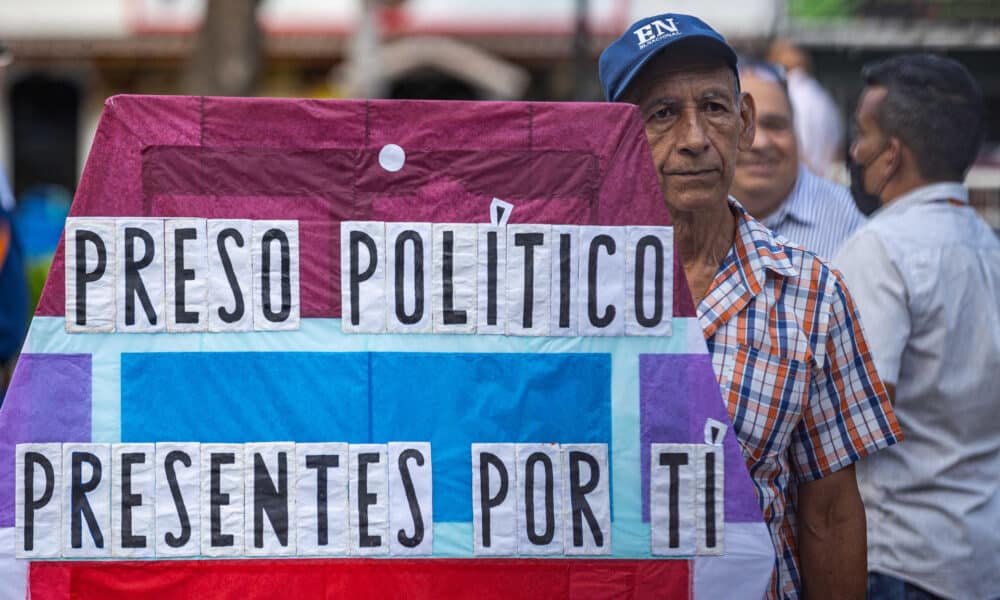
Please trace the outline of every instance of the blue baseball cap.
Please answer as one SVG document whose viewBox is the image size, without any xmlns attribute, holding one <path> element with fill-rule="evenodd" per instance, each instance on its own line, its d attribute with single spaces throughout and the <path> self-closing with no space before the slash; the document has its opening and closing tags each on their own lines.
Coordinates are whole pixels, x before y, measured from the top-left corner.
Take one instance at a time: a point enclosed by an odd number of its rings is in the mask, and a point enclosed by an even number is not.
<svg viewBox="0 0 1000 600">
<path fill-rule="evenodd" d="M 697 40 L 718 51 L 720 56 L 736 74 L 737 55 L 721 35 L 699 18 L 689 15 L 665 13 L 639 20 L 602 52 L 599 62 L 599 76 L 607 101 L 617 101 L 647 62 L 669 46 L 682 41 Z"/>
</svg>

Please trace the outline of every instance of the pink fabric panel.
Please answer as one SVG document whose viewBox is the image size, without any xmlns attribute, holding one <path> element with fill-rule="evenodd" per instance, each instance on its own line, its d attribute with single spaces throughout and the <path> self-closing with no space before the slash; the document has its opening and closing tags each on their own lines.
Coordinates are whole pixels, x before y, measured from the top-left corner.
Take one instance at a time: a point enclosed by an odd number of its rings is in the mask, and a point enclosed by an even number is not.
<svg viewBox="0 0 1000 600">
<path fill-rule="evenodd" d="M 300 223 L 302 317 L 340 317 L 339 227 L 342 220 L 485 222 L 494 195 L 516 205 L 510 221 L 608 225 L 670 223 L 662 201 L 642 126 L 633 107 L 621 104 L 475 103 L 416 101 L 336 101 L 268 99 L 118 96 L 108 100 L 70 215 L 74 216 L 193 216 L 211 218 L 299 219 Z M 63 253 L 61 244 L 36 314 L 61 316 L 64 311 Z M 392 173 L 379 166 L 378 154 L 385 144 L 398 144 L 406 153 L 405 168 Z M 675 267 L 675 315 L 690 316 L 694 313 L 679 265 Z"/>
<path fill-rule="evenodd" d="M 204 98 L 204 146 L 218 148 L 273 148 L 307 150 L 318 149 L 361 149 L 364 144 L 366 124 L 366 103 L 362 101 L 340 101 L 297 99 L 247 98 Z"/>
</svg>

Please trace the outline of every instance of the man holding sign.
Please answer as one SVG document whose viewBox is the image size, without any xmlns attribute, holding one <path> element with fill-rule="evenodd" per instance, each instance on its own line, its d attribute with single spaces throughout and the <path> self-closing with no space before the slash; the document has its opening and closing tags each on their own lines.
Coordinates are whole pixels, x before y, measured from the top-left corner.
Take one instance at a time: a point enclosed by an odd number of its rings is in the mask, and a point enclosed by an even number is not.
<svg viewBox="0 0 1000 600">
<path fill-rule="evenodd" d="M 777 554 L 768 597 L 796 598 L 806 589 L 825 590 L 834 597 L 861 597 L 865 586 L 865 514 L 855 481 L 853 462 L 901 438 L 883 385 L 874 368 L 853 302 L 838 274 L 808 251 L 786 245 L 728 196 L 738 150 L 750 150 L 754 136 L 754 99 L 740 91 L 735 55 L 722 36 L 694 16 L 663 14 L 638 21 L 604 51 L 600 61 L 600 77 L 608 101 L 638 104 L 663 194 L 675 227 L 676 243 L 714 364 Z"/>
</svg>

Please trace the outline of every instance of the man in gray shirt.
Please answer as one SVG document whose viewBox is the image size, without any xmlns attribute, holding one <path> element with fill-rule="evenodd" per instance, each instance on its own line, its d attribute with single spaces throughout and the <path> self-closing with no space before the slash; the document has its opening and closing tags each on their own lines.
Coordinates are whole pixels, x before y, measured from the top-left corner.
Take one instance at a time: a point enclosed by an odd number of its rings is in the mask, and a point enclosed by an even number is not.
<svg viewBox="0 0 1000 600">
<path fill-rule="evenodd" d="M 938 55 L 901 55 L 864 68 L 865 85 L 855 117 L 857 135 L 851 150 L 853 188 L 860 204 L 881 205 L 869 222 L 845 243 L 835 262 L 844 274 L 858 306 L 877 371 L 889 390 L 906 441 L 858 463 L 857 472 L 868 515 L 869 598 L 926 598 L 928 593 L 950 598 L 997 598 L 1000 588 L 1000 385 L 1000 241 L 968 204 L 968 193 L 961 183 L 978 152 L 984 126 L 982 93 L 961 64 Z"/>
</svg>

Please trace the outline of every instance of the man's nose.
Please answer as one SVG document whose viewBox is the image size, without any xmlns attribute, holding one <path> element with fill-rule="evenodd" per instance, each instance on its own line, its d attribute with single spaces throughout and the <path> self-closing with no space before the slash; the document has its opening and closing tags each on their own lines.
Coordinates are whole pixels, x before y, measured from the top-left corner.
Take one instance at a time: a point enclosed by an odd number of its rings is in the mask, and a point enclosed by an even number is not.
<svg viewBox="0 0 1000 600">
<path fill-rule="evenodd" d="M 859 143 L 856 138 L 851 144 L 849 148 L 849 157 L 853 162 L 857 163 L 859 162 L 857 152 Z"/>
<path fill-rule="evenodd" d="M 679 124 L 681 129 L 679 133 L 679 147 L 680 151 L 690 154 L 698 155 L 705 152 L 708 148 L 709 144 L 709 140 L 706 134 L 705 125 L 703 118 L 699 111 L 690 109 L 684 111 Z"/>
<path fill-rule="evenodd" d="M 752 150 L 759 150 L 764 149 L 770 146 L 773 140 L 769 132 L 758 124 L 758 125 L 755 129 L 754 137 L 752 145 Z"/>
</svg>

